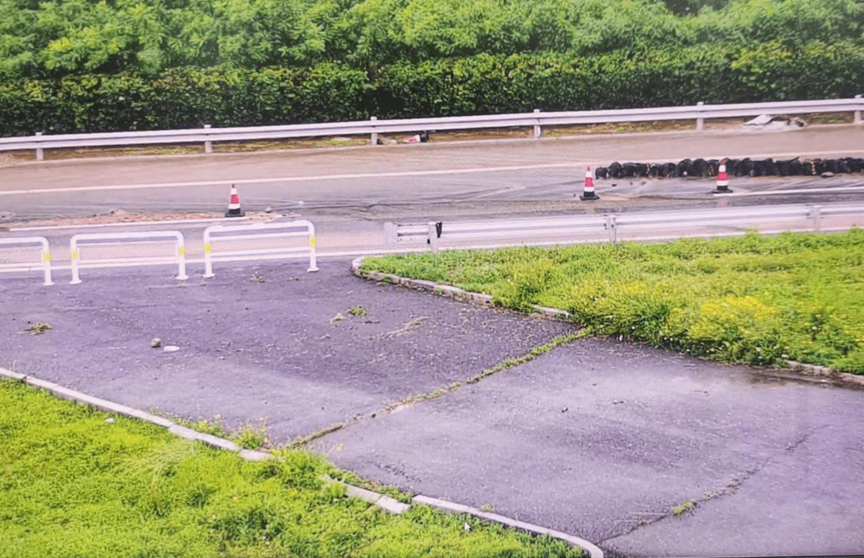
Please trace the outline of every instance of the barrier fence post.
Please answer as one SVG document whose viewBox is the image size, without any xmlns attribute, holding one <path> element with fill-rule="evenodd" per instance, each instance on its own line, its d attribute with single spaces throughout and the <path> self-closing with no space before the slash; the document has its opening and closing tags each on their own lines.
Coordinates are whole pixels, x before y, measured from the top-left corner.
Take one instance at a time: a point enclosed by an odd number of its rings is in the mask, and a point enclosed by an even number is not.
<svg viewBox="0 0 864 558">
<path fill-rule="evenodd" d="M 14 246 L 39 243 L 41 246 L 39 266 L 42 270 L 44 275 L 44 281 L 43 285 L 48 286 L 53 285 L 51 274 L 51 255 L 48 240 L 44 237 L 19 237 L 17 238 L 0 238 L 0 246 Z M 4 271 L 19 272 L 31 271 L 35 266 L 31 264 L 5 263 L 3 259 L 0 259 L 0 270 Z"/>
<path fill-rule="evenodd" d="M 51 257 L 50 251 L 47 239 L 42 239 L 44 240 L 41 253 L 42 260 L 44 268 L 44 281 L 43 285 L 48 286 L 53 285 L 51 273 L 51 269 L 50 265 Z"/>
<path fill-rule="evenodd" d="M 185 257 L 186 250 L 183 236 L 181 235 L 177 238 L 176 255 L 178 262 L 178 273 L 177 280 L 187 280 L 188 276 L 186 272 Z"/>
<path fill-rule="evenodd" d="M 79 253 L 77 245 L 77 238 L 73 237 L 70 242 L 71 260 L 71 266 L 72 278 L 69 284 L 80 284 L 81 280 L 79 276 L 78 261 L 79 263 Z"/>
<path fill-rule="evenodd" d="M 371 123 L 372 121 L 373 131 L 371 135 L 371 141 L 373 146 L 377 146 L 378 144 L 378 134 L 374 127 L 375 125 L 375 121 L 377 121 L 377 117 L 373 115 L 370 119 Z"/>
<path fill-rule="evenodd" d="M 853 123 L 857 125 L 861 125 L 862 123 L 861 110 L 856 110 L 854 113 L 854 118 Z M 861 100 L 862 99 L 862 95 L 858 93 L 855 97 L 855 99 Z"/>
<path fill-rule="evenodd" d="M 698 117 L 697 120 L 696 127 L 696 131 L 699 132 L 703 131 L 704 127 L 704 120 L 702 117 Z M 704 102 L 701 101 L 696 104 L 700 107 L 704 105 Z"/>
<path fill-rule="evenodd" d="M 209 140 L 205 140 L 204 144 L 205 148 L 205 152 L 206 154 L 210 154 L 213 152 L 212 147 L 212 142 Z M 206 129 L 210 129 L 211 125 L 207 124 L 203 126 Z M 205 137 L 207 137 L 206 134 Z"/>
<path fill-rule="evenodd" d="M 310 264 L 306 272 L 316 272 L 320 269 L 317 266 L 317 259 L 316 252 L 317 242 L 317 238 L 314 234 L 314 228 L 310 223 L 310 230 L 311 236 L 309 237 L 310 255 Z"/>
<path fill-rule="evenodd" d="M 259 223 L 235 226 L 214 225 L 205 229 L 203 238 L 205 271 L 204 278 L 214 278 L 213 262 L 236 261 L 255 259 L 273 259 L 291 257 L 301 253 L 309 257 L 309 265 L 307 272 L 318 272 L 316 251 L 317 243 L 314 225 L 307 220 L 295 220 L 288 222 Z M 307 237 L 308 247 L 289 246 L 231 249 L 230 241 L 251 241 L 263 239 L 288 238 Z M 213 252 L 213 245 L 216 241 L 229 243 L 229 247 Z"/>
<path fill-rule="evenodd" d="M 37 146 L 36 151 L 36 160 L 39 161 L 43 161 L 44 159 L 44 152 L 42 148 Z M 42 136 L 44 132 L 36 132 L 35 135 L 38 136 Z"/>
<path fill-rule="evenodd" d="M 124 257 L 109 259 L 98 260 L 89 267 L 120 267 L 156 264 L 160 265 L 172 263 L 178 266 L 177 280 L 188 280 L 185 263 L 185 244 L 183 234 L 177 231 L 154 231 L 152 232 L 80 234 L 72 236 L 70 244 L 72 278 L 69 284 L 80 284 L 81 250 L 81 244 L 97 241 L 96 246 L 106 246 L 118 244 L 155 243 L 163 243 L 167 241 L 155 239 L 174 239 L 174 257 L 163 256 L 157 257 L 150 257 L 135 255 L 130 257 L 128 253 Z M 114 241 L 107 243 L 98 242 L 104 240 Z"/>
<path fill-rule="evenodd" d="M 204 233 L 204 248 L 203 246 L 204 255 L 205 269 L 204 278 L 210 278 L 214 277 L 212 262 L 212 257 L 211 228 L 207 228 Z"/>
<path fill-rule="evenodd" d="M 542 133 L 541 127 L 538 119 L 538 123 L 534 125 L 534 137 L 535 139 L 539 139 L 541 137 Z M 540 113 L 540 109 L 534 109 L 534 114 L 538 114 Z"/>
</svg>

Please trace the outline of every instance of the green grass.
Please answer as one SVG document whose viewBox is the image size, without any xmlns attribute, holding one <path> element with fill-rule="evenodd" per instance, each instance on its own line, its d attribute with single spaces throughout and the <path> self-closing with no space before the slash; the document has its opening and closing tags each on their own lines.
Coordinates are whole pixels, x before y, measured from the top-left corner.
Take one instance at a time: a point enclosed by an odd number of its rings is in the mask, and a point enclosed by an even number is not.
<svg viewBox="0 0 864 558">
<path fill-rule="evenodd" d="M 594 333 L 619 337 L 722 361 L 762 365 L 781 364 L 789 360 L 829 366 L 839 371 L 864 374 L 864 230 L 854 229 L 842 234 L 793 234 L 764 236 L 749 232 L 745 237 L 709 240 L 687 239 L 661 244 L 632 243 L 551 248 L 516 248 L 493 251 L 444 252 L 437 254 L 397 255 L 365 260 L 362 269 L 456 285 L 467 290 L 492 294 L 496 304 L 526 312 L 534 303 L 571 312 L 575 321 L 590 328 Z"/>
<path fill-rule="evenodd" d="M 326 476 L 345 476 L 319 457 L 304 452 L 284 451 L 266 462 L 245 462 L 234 454 L 182 440 L 153 425 L 122 417 L 106 422 L 111 415 L 80 404 L 54 398 L 50 394 L 4 378 L 0 388 L 0 558 L 135 557 L 325 557 L 496 556 L 519 557 L 572 556 L 578 553 L 557 540 L 533 537 L 467 518 L 442 514 L 418 505 L 402 516 L 394 516 L 361 500 L 344 498 L 344 489 L 324 482 Z M 462 527 L 465 521 L 473 526 L 469 533 Z"/>
<path fill-rule="evenodd" d="M 695 508 L 697 506 L 692 502 L 688 501 L 672 508 L 672 512 L 674 516 L 679 516 Z"/>
</svg>

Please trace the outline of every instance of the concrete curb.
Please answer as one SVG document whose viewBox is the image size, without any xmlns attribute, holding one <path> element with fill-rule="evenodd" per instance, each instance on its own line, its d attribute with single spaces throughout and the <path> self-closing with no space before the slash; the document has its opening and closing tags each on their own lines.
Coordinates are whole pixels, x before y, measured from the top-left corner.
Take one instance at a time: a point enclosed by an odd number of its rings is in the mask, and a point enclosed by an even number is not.
<svg viewBox="0 0 864 558">
<path fill-rule="evenodd" d="M 376 505 L 395 514 L 400 515 L 410 509 L 411 505 L 399 501 L 391 497 L 384 495 L 362 488 L 346 484 L 346 494 L 352 497 L 359 498 Z"/>
<path fill-rule="evenodd" d="M 412 500 L 413 503 L 431 506 L 444 511 L 467 514 L 489 521 L 495 522 L 511 528 L 539 535 L 547 535 L 583 549 L 588 552 L 591 558 L 603 558 L 604 554 L 600 548 L 585 540 L 571 535 L 502 516 L 497 514 L 482 511 L 472 507 L 453 503 L 417 494 Z"/>
<path fill-rule="evenodd" d="M 431 281 L 406 278 L 390 274 L 360 270 L 364 258 L 376 256 L 359 256 L 352 261 L 352 272 L 358 277 L 375 281 L 385 282 L 410 288 L 426 290 L 439 295 L 456 300 L 475 303 L 490 306 L 494 305 L 492 295 L 467 291 L 454 286 L 437 284 Z M 537 313 L 555 319 L 569 319 L 572 315 L 567 311 L 535 305 L 530 306 Z"/>
<path fill-rule="evenodd" d="M 197 441 L 218 449 L 234 452 L 244 459 L 251 461 L 261 461 L 273 457 L 270 453 L 240 448 L 236 443 L 229 440 L 190 429 L 165 418 L 120 404 L 92 396 L 28 375 L 0 368 L 0 376 L 46 390 L 59 397 L 96 407 L 104 411 L 137 419 L 165 428 L 173 434 L 192 441 Z M 581 547 L 590 553 L 591 558 L 603 558 L 602 551 L 590 543 L 572 536 L 460 505 L 423 496 L 415 496 L 412 501 L 433 506 L 442 510 L 460 513 L 466 513 L 516 529 L 560 539 L 572 545 Z M 388 496 L 338 481 L 328 481 L 343 484 L 349 497 L 362 499 L 389 512 L 400 515 L 409 510 L 411 506 Z"/>
<path fill-rule="evenodd" d="M 450 285 L 442 285 L 429 281 L 404 278 L 396 275 L 360 270 L 364 258 L 376 256 L 359 256 L 352 261 L 352 272 L 358 277 L 371 280 L 386 282 L 411 288 L 426 290 L 456 300 L 473 302 L 492 306 L 492 296 L 487 294 L 470 292 Z M 838 372 L 828 367 L 802 363 L 787 360 L 787 367 L 777 366 L 771 368 L 774 370 L 787 372 L 799 379 L 815 382 L 824 383 L 829 382 L 847 387 L 864 387 L 864 375 L 858 375 Z M 535 305 L 530 306 L 537 313 L 553 319 L 570 320 L 571 314 L 567 311 Z M 776 376 L 771 372 L 761 372 L 767 376 Z"/>
<path fill-rule="evenodd" d="M 788 368 L 778 368 L 782 370 L 789 370 L 800 373 L 815 380 L 824 381 L 821 377 L 827 380 L 841 383 L 864 387 L 864 376 L 854 374 L 838 372 L 828 367 L 809 364 L 792 361 L 787 361 Z"/>
</svg>

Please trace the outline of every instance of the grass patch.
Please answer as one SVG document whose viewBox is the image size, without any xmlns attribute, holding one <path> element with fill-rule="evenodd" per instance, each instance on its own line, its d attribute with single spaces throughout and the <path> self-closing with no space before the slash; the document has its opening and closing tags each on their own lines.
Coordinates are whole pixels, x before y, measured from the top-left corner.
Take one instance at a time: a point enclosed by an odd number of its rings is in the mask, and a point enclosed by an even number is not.
<svg viewBox="0 0 864 558">
<path fill-rule="evenodd" d="M 599 333 L 722 361 L 760 365 L 782 364 L 788 360 L 827 366 L 839 371 L 864 374 L 864 230 L 854 229 L 841 234 L 786 233 L 772 237 L 750 232 L 742 238 L 688 239 L 659 244 L 630 243 L 550 248 L 511 248 L 499 250 L 396 255 L 364 260 L 363 269 L 455 285 L 467 290 L 492 294 L 495 304 L 526 312 L 535 303 L 568 311 L 575 321 Z"/>
<path fill-rule="evenodd" d="M 674 516 L 679 516 L 695 508 L 697 506 L 692 502 L 688 501 L 677 506 L 673 507 L 672 511 Z"/>
<path fill-rule="evenodd" d="M 0 471 L 0 556 L 21 558 L 80 557 L 248 557 L 509 556 L 530 557 L 579 555 L 575 550 L 549 538 L 536 538 L 468 518 L 443 514 L 418 505 L 402 516 L 393 516 L 363 501 L 344 498 L 344 490 L 323 480 L 329 475 L 337 479 L 340 473 L 318 456 L 298 451 L 279 451 L 274 458 L 264 462 L 245 462 L 236 455 L 183 440 L 153 425 L 56 398 L 42 391 L 6 379 L 0 381 Z M 465 532 L 464 521 L 473 527 Z"/>
</svg>

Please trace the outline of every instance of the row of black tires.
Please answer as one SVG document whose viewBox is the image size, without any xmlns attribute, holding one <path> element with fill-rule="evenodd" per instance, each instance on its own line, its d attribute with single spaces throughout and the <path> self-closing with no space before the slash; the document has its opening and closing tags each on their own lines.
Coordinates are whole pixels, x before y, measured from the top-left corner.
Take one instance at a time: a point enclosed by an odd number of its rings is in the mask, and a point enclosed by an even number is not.
<svg viewBox="0 0 864 558">
<path fill-rule="evenodd" d="M 685 159 L 677 163 L 625 163 L 613 162 L 607 167 L 596 167 L 594 174 L 597 179 L 644 178 L 715 177 L 719 174 L 721 163 L 725 163 L 725 169 L 728 175 L 737 177 L 752 176 L 756 177 L 771 176 L 811 176 L 827 174 L 854 173 L 864 172 L 864 158 L 851 158 L 801 160 L 797 157 L 789 160 L 775 160 L 771 158 L 757 160 L 745 159 Z"/>
</svg>

